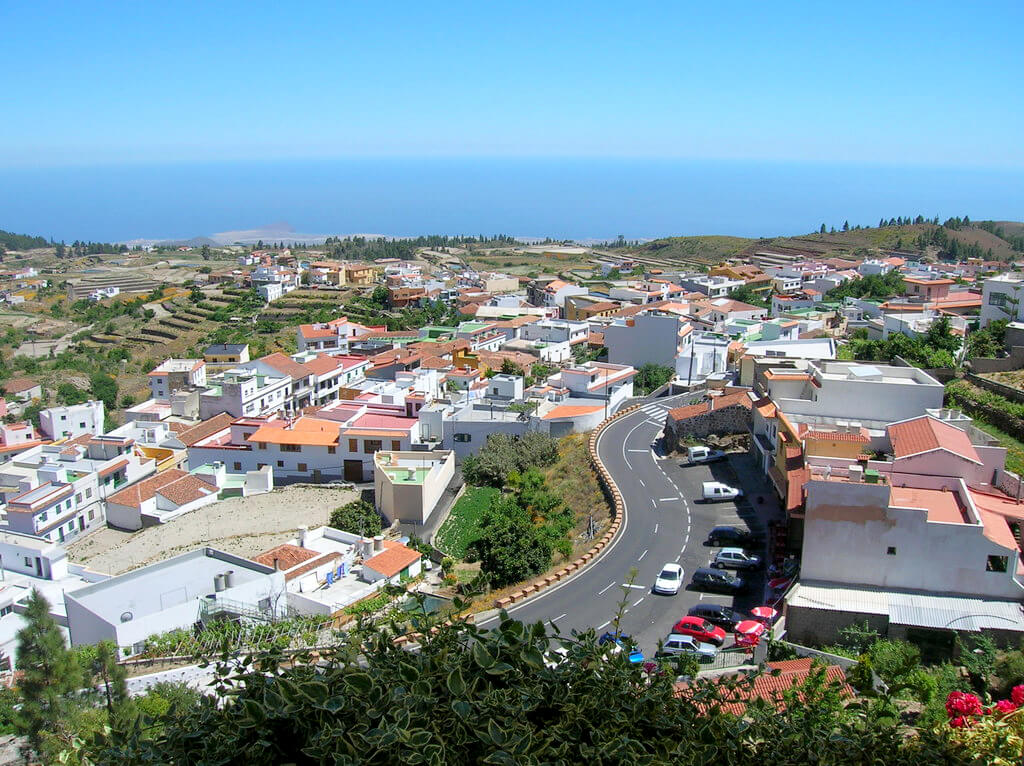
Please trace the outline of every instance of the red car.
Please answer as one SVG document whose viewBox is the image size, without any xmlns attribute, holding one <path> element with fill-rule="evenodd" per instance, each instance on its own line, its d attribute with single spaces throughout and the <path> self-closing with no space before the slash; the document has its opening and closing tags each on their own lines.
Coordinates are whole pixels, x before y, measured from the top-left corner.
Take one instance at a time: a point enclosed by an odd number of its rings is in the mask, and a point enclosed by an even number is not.
<svg viewBox="0 0 1024 766">
<path fill-rule="evenodd" d="M 724 644 L 727 636 L 726 631 L 697 616 L 687 616 L 679 620 L 672 629 L 672 633 L 681 634 L 691 636 L 700 641 L 720 646 Z"/>
</svg>

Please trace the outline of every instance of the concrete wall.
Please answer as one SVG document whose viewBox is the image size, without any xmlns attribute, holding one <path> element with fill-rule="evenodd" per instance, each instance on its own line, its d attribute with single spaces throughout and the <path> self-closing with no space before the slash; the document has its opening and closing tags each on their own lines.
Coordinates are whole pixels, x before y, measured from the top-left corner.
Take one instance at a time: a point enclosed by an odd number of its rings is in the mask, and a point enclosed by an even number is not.
<svg viewBox="0 0 1024 766">
<path fill-rule="evenodd" d="M 811 481 L 806 485 L 807 493 L 801 572 L 802 578 L 854 585 L 1008 598 L 1024 598 L 1024 591 L 1013 578 L 1015 566 L 1003 573 L 986 571 L 987 557 L 991 555 L 1007 556 L 1008 550 L 985 538 L 982 524 L 928 522 L 925 510 L 888 507 L 890 486 L 819 481 Z M 951 483 L 949 479 L 937 479 L 932 483 L 935 490 Z M 918 480 L 917 486 L 927 487 L 930 482 Z M 890 547 L 895 548 L 894 556 L 887 553 Z"/>
<path fill-rule="evenodd" d="M 785 622 L 787 640 L 808 644 L 821 645 L 833 643 L 839 636 L 839 631 L 854 624 L 863 624 L 866 620 L 869 628 L 875 630 L 881 636 L 887 636 L 889 629 L 888 615 L 883 615 L 845 611 L 840 612 L 831 610 L 788 606 L 786 610 Z"/>
<path fill-rule="evenodd" d="M 678 354 L 680 321 L 674 316 L 639 315 L 627 320 L 634 324 L 612 324 L 604 329 L 604 340 L 610 363 L 631 365 L 637 368 L 648 363 L 672 367 Z"/>
<path fill-rule="evenodd" d="M 976 357 L 969 360 L 970 369 L 977 374 L 1019 370 L 1024 368 L 1024 346 L 1013 346 L 1008 357 L 1002 358 L 990 358 Z"/>
</svg>

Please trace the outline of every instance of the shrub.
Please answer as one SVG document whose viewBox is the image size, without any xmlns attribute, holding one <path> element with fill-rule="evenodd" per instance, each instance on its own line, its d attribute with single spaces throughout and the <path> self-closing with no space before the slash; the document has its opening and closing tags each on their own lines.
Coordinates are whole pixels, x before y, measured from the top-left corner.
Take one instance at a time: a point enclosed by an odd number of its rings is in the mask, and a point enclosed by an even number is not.
<svg viewBox="0 0 1024 766">
<path fill-rule="evenodd" d="M 378 535 L 382 530 L 382 520 L 373 505 L 361 499 L 357 499 L 335 509 L 331 514 L 328 524 L 333 528 L 365 536 L 371 536 Z"/>
</svg>

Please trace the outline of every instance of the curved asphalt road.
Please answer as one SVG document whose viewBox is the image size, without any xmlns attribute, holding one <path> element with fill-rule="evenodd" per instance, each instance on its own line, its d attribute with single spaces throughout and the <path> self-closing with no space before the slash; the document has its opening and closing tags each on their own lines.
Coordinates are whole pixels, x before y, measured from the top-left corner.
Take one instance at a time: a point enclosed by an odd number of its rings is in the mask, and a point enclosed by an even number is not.
<svg viewBox="0 0 1024 766">
<path fill-rule="evenodd" d="M 652 650 L 690 606 L 703 600 L 729 604 L 730 598 L 682 589 L 675 597 L 652 594 L 652 585 L 663 564 L 674 561 L 684 567 L 684 583 L 688 583 L 694 570 L 709 563 L 711 550 L 703 544 L 711 528 L 718 524 L 744 524 L 744 518 L 752 522 L 749 504 L 722 503 L 711 505 L 694 502 L 700 497 L 702 481 L 716 480 L 743 485 L 730 463 L 689 467 L 682 467 L 680 457 L 660 457 L 660 439 L 667 410 L 685 404 L 696 396 L 692 393 L 674 397 L 644 401 L 643 407 L 615 421 L 601 432 L 596 446 L 600 457 L 621 491 L 627 513 L 619 534 L 597 559 L 578 574 L 509 609 L 510 615 L 525 622 L 551 622 L 564 633 L 594 627 L 598 633 L 608 630 L 623 600 L 626 610 L 620 628 L 633 636 L 642 650 Z M 747 458 L 739 456 L 735 468 L 743 473 Z M 632 568 L 638 570 L 632 585 L 627 585 Z M 494 618 L 481 623 L 486 628 Z"/>
</svg>

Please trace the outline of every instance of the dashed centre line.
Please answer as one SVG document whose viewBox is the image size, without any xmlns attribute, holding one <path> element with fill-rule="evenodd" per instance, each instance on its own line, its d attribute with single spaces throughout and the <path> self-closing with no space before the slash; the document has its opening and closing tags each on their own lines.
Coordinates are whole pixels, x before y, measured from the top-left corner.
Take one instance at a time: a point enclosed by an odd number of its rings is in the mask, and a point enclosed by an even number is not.
<svg viewBox="0 0 1024 766">
<path fill-rule="evenodd" d="M 614 581 L 608 585 L 597 593 L 599 594 L 597 595 L 601 595 L 615 585 Z"/>
<path fill-rule="evenodd" d="M 643 559 L 647 554 L 649 549 L 645 549 L 640 555 L 638 559 L 638 561 Z"/>
<path fill-rule="evenodd" d="M 646 597 L 642 597 L 635 602 L 633 604 L 634 607 L 638 606 L 644 599 Z"/>
</svg>

